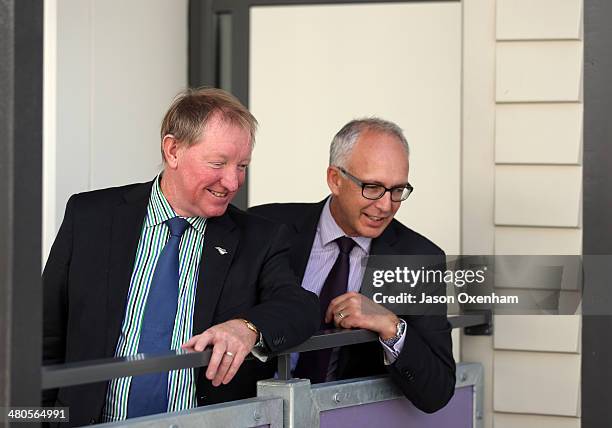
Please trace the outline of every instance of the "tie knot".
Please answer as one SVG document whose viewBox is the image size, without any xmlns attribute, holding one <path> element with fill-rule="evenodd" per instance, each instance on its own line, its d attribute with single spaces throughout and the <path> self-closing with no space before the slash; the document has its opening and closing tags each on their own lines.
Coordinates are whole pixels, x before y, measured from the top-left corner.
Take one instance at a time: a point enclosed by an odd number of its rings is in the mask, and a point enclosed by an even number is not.
<svg viewBox="0 0 612 428">
<path fill-rule="evenodd" d="M 349 254 L 356 243 L 353 239 L 345 236 L 343 237 L 337 238 L 335 241 L 339 248 L 341 253 L 348 254 Z"/>
<path fill-rule="evenodd" d="M 165 222 L 170 230 L 171 236 L 180 238 L 185 231 L 189 224 L 186 220 L 180 217 L 176 217 L 169 219 Z"/>
</svg>

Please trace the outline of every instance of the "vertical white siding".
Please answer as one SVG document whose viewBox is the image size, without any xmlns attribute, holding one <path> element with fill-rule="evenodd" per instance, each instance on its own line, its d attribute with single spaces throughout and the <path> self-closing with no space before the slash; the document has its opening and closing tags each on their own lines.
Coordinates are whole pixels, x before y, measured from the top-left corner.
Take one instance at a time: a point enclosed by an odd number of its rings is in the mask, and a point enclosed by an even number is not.
<svg viewBox="0 0 612 428">
<path fill-rule="evenodd" d="M 45 123 L 45 173 L 44 177 L 45 201 L 43 246 L 45 259 L 63 216 L 65 204 L 69 196 L 76 192 L 152 179 L 159 169 L 159 126 L 163 115 L 175 94 L 187 86 L 187 0 L 132 0 L 128 2 L 116 0 L 55 0 L 55 18 L 46 15 L 46 25 L 55 25 L 56 54 L 53 61 L 45 59 L 45 82 L 55 83 L 55 95 L 48 95 L 53 86 L 46 86 L 45 117 L 50 119 Z M 46 42 L 53 41 L 53 35 L 48 34 Z"/>
</svg>

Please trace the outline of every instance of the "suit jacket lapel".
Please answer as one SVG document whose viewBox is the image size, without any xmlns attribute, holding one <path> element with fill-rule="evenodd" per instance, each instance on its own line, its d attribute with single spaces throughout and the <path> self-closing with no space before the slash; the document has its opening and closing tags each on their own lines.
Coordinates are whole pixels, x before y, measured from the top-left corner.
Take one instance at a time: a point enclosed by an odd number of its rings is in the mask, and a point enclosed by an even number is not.
<svg viewBox="0 0 612 428">
<path fill-rule="evenodd" d="M 200 263 L 193 320 L 193 334 L 199 334 L 211 326 L 214 312 L 230 266 L 237 249 L 240 236 L 240 232 L 227 212 L 223 216 L 209 219 L 206 226 L 202 256 Z"/>
<path fill-rule="evenodd" d="M 151 190 L 152 183 L 146 183 L 126 190 L 123 203 L 115 207 L 112 218 L 111 231 L 110 257 L 107 294 L 107 309 L 108 323 L 106 347 L 106 356 L 113 356 L 120 331 L 121 325 L 125 312 L 125 307 L 138 244 L 145 216 Z"/>
<path fill-rule="evenodd" d="M 204 246 L 200 263 L 196 293 L 196 298 L 193 316 L 193 335 L 200 334 L 211 326 L 215 310 L 229 269 L 237 249 L 241 233 L 226 211 L 223 216 L 209 219 L 207 222 L 204 240 Z M 199 379 L 203 368 L 199 367 L 195 369 L 195 380 Z M 218 248 L 227 251 L 222 254 Z"/>
<path fill-rule="evenodd" d="M 290 250 L 290 262 L 293 269 L 301 282 L 303 278 L 316 233 L 317 227 L 321 213 L 327 199 L 313 205 L 308 209 L 303 217 L 298 221 L 294 225 L 297 235 L 296 241 L 295 239 Z"/>
</svg>

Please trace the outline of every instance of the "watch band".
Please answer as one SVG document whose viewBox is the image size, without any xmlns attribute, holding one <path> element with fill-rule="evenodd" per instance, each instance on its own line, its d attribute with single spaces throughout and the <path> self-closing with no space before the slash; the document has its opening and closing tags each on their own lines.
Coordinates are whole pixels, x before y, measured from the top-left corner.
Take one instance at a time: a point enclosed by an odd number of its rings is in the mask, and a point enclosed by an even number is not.
<svg viewBox="0 0 612 428">
<path fill-rule="evenodd" d="M 394 348 L 392 347 L 400 340 L 404 333 L 406 328 L 406 322 L 402 319 L 400 318 L 397 324 L 396 329 L 396 334 L 395 336 L 388 339 L 382 340 L 382 344 L 383 343 L 390 348 Z"/>
<path fill-rule="evenodd" d="M 239 319 L 244 322 L 247 327 L 248 328 L 252 331 L 256 333 L 258 337 L 258 341 L 255 343 L 254 347 L 257 348 L 263 348 L 265 345 L 263 339 L 263 335 L 253 323 L 245 319 Z"/>
</svg>

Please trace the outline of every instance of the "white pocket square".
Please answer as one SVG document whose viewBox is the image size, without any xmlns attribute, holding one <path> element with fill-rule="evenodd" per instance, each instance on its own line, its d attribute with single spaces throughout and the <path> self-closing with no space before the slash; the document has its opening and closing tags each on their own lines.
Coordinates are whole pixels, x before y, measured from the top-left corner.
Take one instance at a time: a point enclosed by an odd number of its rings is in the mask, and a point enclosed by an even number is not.
<svg viewBox="0 0 612 428">
<path fill-rule="evenodd" d="M 220 253 L 218 254 L 223 255 L 227 254 L 227 250 L 224 249 L 224 248 L 217 246 L 214 248 Z"/>
</svg>

